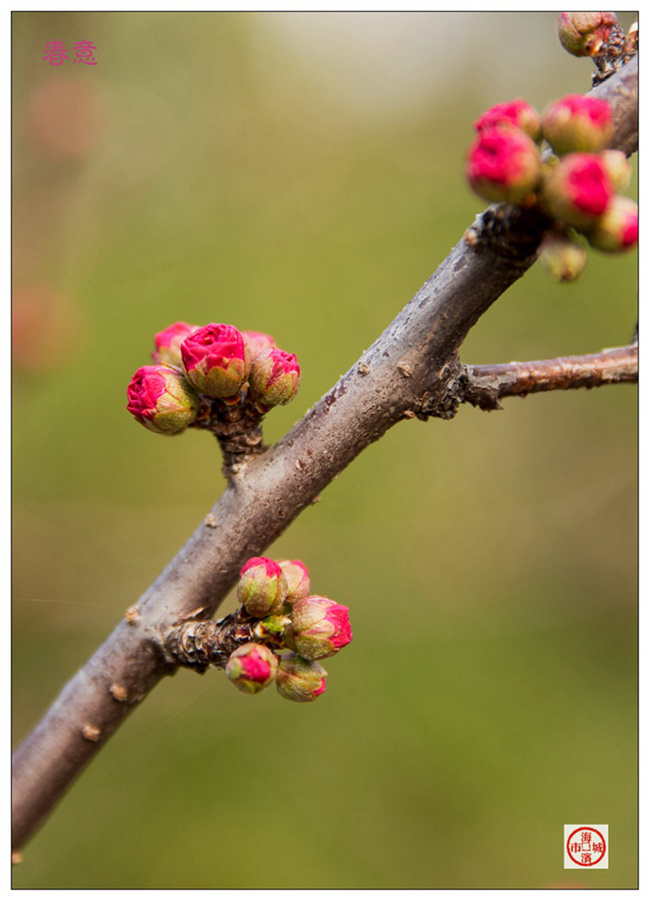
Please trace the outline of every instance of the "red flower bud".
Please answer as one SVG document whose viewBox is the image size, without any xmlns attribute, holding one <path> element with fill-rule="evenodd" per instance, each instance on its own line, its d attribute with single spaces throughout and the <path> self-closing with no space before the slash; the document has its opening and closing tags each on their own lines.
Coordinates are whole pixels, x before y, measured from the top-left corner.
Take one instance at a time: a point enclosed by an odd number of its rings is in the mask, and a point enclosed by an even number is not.
<svg viewBox="0 0 649 900">
<path fill-rule="evenodd" d="M 276 349 L 277 345 L 273 337 L 264 333 L 253 331 L 243 331 L 242 333 L 248 344 L 250 350 L 251 360 L 264 350 Z"/>
<path fill-rule="evenodd" d="M 616 195 L 603 215 L 586 235 L 589 242 L 593 247 L 606 252 L 618 252 L 630 249 L 637 245 L 638 235 L 638 209 L 636 203 L 629 198 Z"/>
<path fill-rule="evenodd" d="M 188 379 L 198 391 L 210 397 L 226 398 L 236 395 L 250 373 L 250 352 L 245 339 L 237 329 L 229 325 L 212 323 L 197 330 L 184 339 L 181 345 L 182 362 Z"/>
<path fill-rule="evenodd" d="M 279 565 L 272 560 L 264 557 L 253 557 L 247 561 L 241 570 L 237 591 L 239 601 L 250 615 L 257 618 L 262 618 L 280 612 L 288 591 L 286 579 Z"/>
<path fill-rule="evenodd" d="M 532 106 L 521 99 L 497 104 L 485 112 L 475 123 L 474 127 L 479 134 L 495 127 L 514 127 L 523 131 L 536 142 L 540 136 L 540 121 L 538 112 Z"/>
<path fill-rule="evenodd" d="M 285 628 L 285 642 L 287 646 L 296 651 L 304 658 L 314 660 L 327 658 L 335 654 L 349 643 L 353 637 L 349 620 L 349 609 L 327 598 L 316 596 L 310 596 L 302 600 L 296 601 L 290 613 L 291 624 Z"/>
<path fill-rule="evenodd" d="M 560 282 L 571 282 L 577 279 L 586 265 L 588 256 L 586 248 L 574 238 L 563 234 L 550 234 L 543 243 L 539 259 L 543 266 L 554 279 Z"/>
<path fill-rule="evenodd" d="M 278 660 L 271 650 L 265 646 L 255 643 L 249 643 L 241 646 L 231 654 L 225 667 L 226 675 L 238 689 L 245 693 L 256 694 L 265 688 L 275 679 L 278 669 Z"/>
<path fill-rule="evenodd" d="M 539 149 L 529 136 L 518 129 L 497 127 L 480 133 L 469 149 L 466 171 L 467 177 L 472 188 L 479 196 L 491 202 L 502 202 L 517 203 L 523 201 L 537 186 L 541 171 L 541 159 Z"/>
<path fill-rule="evenodd" d="M 167 435 L 179 433 L 195 421 L 200 405 L 199 399 L 183 376 L 175 371 L 164 366 L 144 366 L 137 371 L 129 384 L 127 409 L 138 421 L 154 432 Z"/>
<path fill-rule="evenodd" d="M 553 217 L 581 230 L 590 228 L 606 210 L 614 195 L 614 190 L 602 159 L 596 154 L 577 153 L 567 155 L 557 164 L 548 166 L 545 170 L 542 191 L 544 205 Z"/>
<path fill-rule="evenodd" d="M 618 193 L 622 193 L 626 191 L 630 183 L 632 170 L 631 165 L 624 152 L 617 150 L 605 150 L 600 154 L 600 158 L 610 179 L 614 190 Z"/>
<path fill-rule="evenodd" d="M 558 32 L 561 45 L 571 54 L 577 56 L 595 56 L 609 37 L 611 31 L 619 22 L 614 12 L 561 12 L 558 21 Z"/>
<path fill-rule="evenodd" d="M 592 97 L 575 94 L 566 96 L 549 105 L 542 115 L 541 124 L 544 136 L 558 155 L 573 152 L 599 152 L 609 143 L 613 131 L 612 118 L 610 107 L 606 101 Z"/>
<path fill-rule="evenodd" d="M 154 340 L 156 349 L 152 354 L 153 363 L 167 365 L 177 367 L 181 367 L 182 363 L 181 359 L 180 346 L 182 342 L 188 335 L 197 330 L 198 326 L 192 325 L 182 322 L 177 322 L 160 332 L 156 334 Z"/>
<path fill-rule="evenodd" d="M 280 695 L 286 699 L 298 702 L 311 702 L 326 691 L 326 677 L 327 673 L 321 665 L 317 662 L 304 659 L 298 655 L 291 653 L 283 657 L 280 662 L 276 678 L 276 686 Z"/>
<path fill-rule="evenodd" d="M 288 586 L 288 594 L 285 602 L 292 603 L 308 596 L 310 592 L 310 581 L 308 569 L 302 561 L 298 560 L 279 560 L 278 562 L 286 578 Z"/>
<path fill-rule="evenodd" d="M 254 359 L 250 375 L 250 388 L 251 396 L 266 408 L 271 408 L 277 405 L 283 405 L 291 401 L 297 392 L 300 382 L 301 372 L 296 356 L 279 349 L 273 349 L 262 352 Z"/>
</svg>

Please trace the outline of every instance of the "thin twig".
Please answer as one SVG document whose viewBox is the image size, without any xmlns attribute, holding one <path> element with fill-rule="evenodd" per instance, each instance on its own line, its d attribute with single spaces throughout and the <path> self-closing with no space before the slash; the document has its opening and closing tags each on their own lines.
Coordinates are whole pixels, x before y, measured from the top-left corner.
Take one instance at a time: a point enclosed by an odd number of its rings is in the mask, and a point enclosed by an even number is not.
<svg viewBox="0 0 649 900">
<path fill-rule="evenodd" d="M 474 241 L 461 240 L 427 282 L 366 353 L 278 444 L 251 460 L 232 479 L 218 502 L 172 561 L 80 671 L 68 683 L 52 706 L 15 752 L 13 772 L 13 847 L 19 850 L 103 744 L 162 677 L 176 670 L 164 648 L 165 634 L 185 620 L 210 617 L 235 582 L 243 562 L 266 549 L 344 468 L 364 449 L 400 420 L 431 415 L 450 417 L 461 403 L 458 351 L 470 329 L 508 287 L 521 277 L 535 260 L 548 223 L 536 212 L 509 207 L 497 216 L 479 217 L 472 229 Z M 629 154 L 637 148 L 637 60 L 633 60 L 594 91 L 611 103 L 615 129 L 614 144 Z"/>
<path fill-rule="evenodd" d="M 501 409 L 499 400 L 505 397 L 518 396 L 524 397 L 531 393 L 582 388 L 593 388 L 608 384 L 635 383 L 638 379 L 638 346 L 634 345 L 604 350 L 599 353 L 579 356 L 558 357 L 554 359 L 526 362 L 516 362 L 494 365 L 465 366 L 464 401 L 486 410 Z"/>
</svg>

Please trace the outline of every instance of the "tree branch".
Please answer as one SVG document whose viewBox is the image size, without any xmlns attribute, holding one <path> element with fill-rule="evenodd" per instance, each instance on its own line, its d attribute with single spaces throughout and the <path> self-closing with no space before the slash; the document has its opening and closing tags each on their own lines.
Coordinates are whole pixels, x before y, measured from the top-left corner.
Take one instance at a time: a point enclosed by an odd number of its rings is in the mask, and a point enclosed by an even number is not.
<svg viewBox="0 0 649 900">
<path fill-rule="evenodd" d="M 504 291 L 531 267 L 549 223 L 539 211 L 505 207 L 481 215 L 471 229 L 471 240 L 462 239 L 427 282 L 366 353 L 278 444 L 251 460 L 231 480 L 218 502 L 180 551 L 83 668 L 69 681 L 54 704 L 14 754 L 13 807 L 13 847 L 20 848 L 102 745 L 162 677 L 176 670 L 163 645 L 166 634 L 184 620 L 209 618 L 236 581 L 241 565 L 251 556 L 261 554 L 358 454 L 403 418 L 452 417 L 462 399 L 457 390 L 462 369 L 456 355 L 469 330 Z M 612 103 L 616 131 L 614 144 L 629 153 L 637 148 L 637 63 L 635 59 L 592 92 Z"/>
<path fill-rule="evenodd" d="M 579 356 L 560 357 L 553 359 L 521 363 L 517 362 L 495 365 L 466 366 L 464 371 L 463 400 L 486 410 L 501 409 L 499 399 L 511 396 L 524 397 L 531 393 L 569 389 L 598 387 L 607 384 L 636 383 L 638 379 L 638 348 L 635 344 L 625 347 L 608 349 L 599 353 Z"/>
</svg>

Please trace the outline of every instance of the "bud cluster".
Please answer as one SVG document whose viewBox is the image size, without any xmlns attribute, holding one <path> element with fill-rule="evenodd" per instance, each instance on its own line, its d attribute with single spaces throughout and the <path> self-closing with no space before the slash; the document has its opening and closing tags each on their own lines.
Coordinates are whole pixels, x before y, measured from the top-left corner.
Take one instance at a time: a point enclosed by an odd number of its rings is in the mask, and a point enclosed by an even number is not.
<svg viewBox="0 0 649 900">
<path fill-rule="evenodd" d="M 155 335 L 155 349 L 152 355 L 154 365 L 144 366 L 137 371 L 128 388 L 128 411 L 144 426 L 159 434 L 177 434 L 192 426 L 211 429 L 222 443 L 243 453 L 258 450 L 261 444 L 260 420 L 272 407 L 289 403 L 294 397 L 300 384 L 300 368 L 295 356 L 277 347 L 273 338 L 263 333 L 240 331 L 231 325 L 212 323 L 202 327 L 177 322 Z"/>
<path fill-rule="evenodd" d="M 587 253 L 578 232 L 595 248 L 608 252 L 626 251 L 637 244 L 638 216 L 636 203 L 621 195 L 630 183 L 631 167 L 623 152 L 607 149 L 613 134 L 612 114 L 607 102 L 590 96 L 568 95 L 550 104 L 541 115 L 523 100 L 497 104 L 474 123 L 477 136 L 468 151 L 466 173 L 470 186 L 482 199 L 535 208 L 553 221 L 553 228 L 541 249 L 541 259 L 550 273 L 560 281 L 574 281 L 585 267 Z M 541 141 L 547 141 L 548 147 L 542 152 Z"/>
<path fill-rule="evenodd" d="M 298 560 L 274 560 L 264 557 L 253 557 L 242 567 L 236 593 L 241 607 L 235 618 L 238 624 L 244 621 L 248 626 L 248 633 L 253 639 L 242 644 L 230 654 L 225 666 L 227 676 L 237 688 L 246 693 L 258 693 L 274 681 L 280 696 L 300 703 L 314 700 L 325 691 L 327 673 L 319 662 L 336 654 L 352 640 L 348 608 L 327 598 L 311 595 L 309 573 L 304 563 Z"/>
</svg>

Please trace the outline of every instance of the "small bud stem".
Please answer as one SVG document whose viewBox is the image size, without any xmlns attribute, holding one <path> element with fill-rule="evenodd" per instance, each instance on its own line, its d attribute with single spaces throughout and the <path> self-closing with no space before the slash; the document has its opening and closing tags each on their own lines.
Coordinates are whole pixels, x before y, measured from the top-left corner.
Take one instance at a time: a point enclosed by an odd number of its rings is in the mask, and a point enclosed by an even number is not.
<svg viewBox="0 0 649 900">
<path fill-rule="evenodd" d="M 192 621 L 185 623 L 170 630 L 164 640 L 164 648 L 175 664 L 204 673 L 209 667 L 224 668 L 231 654 L 240 646 L 254 640 L 250 620 L 242 618 L 238 612 L 227 616 L 220 620 Z"/>
<path fill-rule="evenodd" d="M 245 391 L 242 391 L 235 403 L 215 399 L 210 402 L 208 415 L 201 416 L 194 427 L 208 428 L 214 434 L 220 446 L 224 458 L 223 473 L 229 481 L 250 457 L 263 453 L 267 448 L 263 441 L 263 434 L 261 425 L 263 414 Z"/>
<path fill-rule="evenodd" d="M 593 74 L 592 81 L 593 85 L 597 85 L 613 74 L 633 56 L 637 53 L 637 31 L 632 33 L 628 38 L 619 24 L 613 26 L 607 39 L 593 57 L 593 61 L 598 71 Z"/>
</svg>

